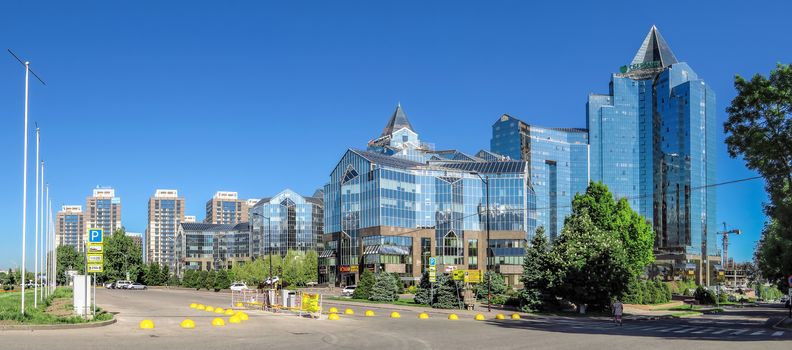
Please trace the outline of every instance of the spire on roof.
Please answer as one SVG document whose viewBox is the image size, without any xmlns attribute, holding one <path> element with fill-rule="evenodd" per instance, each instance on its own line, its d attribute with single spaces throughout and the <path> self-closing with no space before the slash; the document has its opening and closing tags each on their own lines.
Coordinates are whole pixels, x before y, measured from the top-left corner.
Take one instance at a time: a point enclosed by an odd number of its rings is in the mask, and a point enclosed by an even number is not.
<svg viewBox="0 0 792 350">
<path fill-rule="evenodd" d="M 403 128 L 406 128 L 414 132 L 415 132 L 412 127 L 410 123 L 402 109 L 400 103 L 398 103 L 396 109 L 393 114 L 390 118 L 386 126 L 383 131 L 381 136 L 391 135 L 393 132 Z"/>
<path fill-rule="evenodd" d="M 667 43 L 663 38 L 655 25 L 653 25 L 645 38 L 642 44 L 631 63 L 632 65 L 656 61 L 660 62 L 661 67 L 665 67 L 678 62 L 676 58 Z"/>
</svg>

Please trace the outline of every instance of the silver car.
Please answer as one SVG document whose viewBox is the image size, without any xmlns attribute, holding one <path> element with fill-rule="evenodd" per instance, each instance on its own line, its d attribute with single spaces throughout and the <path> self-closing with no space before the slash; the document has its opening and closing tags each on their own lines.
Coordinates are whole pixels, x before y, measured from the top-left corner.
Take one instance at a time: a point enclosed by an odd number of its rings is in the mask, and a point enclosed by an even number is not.
<svg viewBox="0 0 792 350">
<path fill-rule="evenodd" d="M 144 290 L 148 289 L 147 288 L 147 286 L 140 283 L 134 283 L 127 285 L 125 289 Z"/>
</svg>

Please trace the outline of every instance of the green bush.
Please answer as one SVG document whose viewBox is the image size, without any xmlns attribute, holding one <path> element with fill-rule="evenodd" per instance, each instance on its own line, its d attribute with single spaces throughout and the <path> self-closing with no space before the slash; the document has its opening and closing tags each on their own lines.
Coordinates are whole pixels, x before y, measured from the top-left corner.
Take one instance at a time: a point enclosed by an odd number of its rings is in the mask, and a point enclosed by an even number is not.
<svg viewBox="0 0 792 350">
<path fill-rule="evenodd" d="M 430 300 L 430 294 L 431 296 L 430 289 L 431 285 L 428 278 L 428 273 L 423 273 L 418 285 L 415 295 L 414 300 L 416 304 L 423 305 L 429 305 L 432 300 Z"/>
<path fill-rule="evenodd" d="M 371 295 L 371 291 L 376 281 L 376 279 L 373 273 L 367 269 L 365 269 L 357 285 L 355 290 L 352 295 L 352 298 L 357 299 L 368 299 Z"/>
<path fill-rule="evenodd" d="M 411 285 L 406 289 L 406 293 L 411 294 L 416 294 L 418 287 L 414 285 Z"/>
<path fill-rule="evenodd" d="M 490 274 L 492 274 L 491 279 L 492 286 L 491 287 L 491 293 L 493 296 L 505 293 L 507 289 L 503 276 L 501 274 L 488 271 L 483 276 L 484 282 L 478 284 L 476 290 L 476 294 L 478 299 L 487 299 L 488 285 Z"/>
<path fill-rule="evenodd" d="M 376 277 L 376 281 L 371 289 L 369 300 L 376 301 L 392 302 L 398 300 L 398 282 L 394 276 L 388 273 L 381 273 Z"/>
<path fill-rule="evenodd" d="M 700 286 L 695 290 L 693 297 L 701 304 L 709 305 L 715 304 L 716 298 L 715 293 Z"/>
<path fill-rule="evenodd" d="M 213 288 L 215 292 L 219 292 L 221 290 L 230 288 L 230 281 L 228 277 L 228 272 L 224 269 L 217 271 L 215 278 L 213 282 Z"/>
</svg>

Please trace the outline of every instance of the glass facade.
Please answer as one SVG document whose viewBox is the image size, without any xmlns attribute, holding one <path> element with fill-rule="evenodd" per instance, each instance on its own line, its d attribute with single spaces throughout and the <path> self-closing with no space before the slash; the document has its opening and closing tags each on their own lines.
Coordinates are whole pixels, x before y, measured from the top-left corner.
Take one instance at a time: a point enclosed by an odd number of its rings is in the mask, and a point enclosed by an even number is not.
<svg viewBox="0 0 792 350">
<path fill-rule="evenodd" d="M 250 209 L 251 237 L 251 257 L 267 256 L 271 253 L 285 256 L 289 249 L 304 252 L 311 250 L 319 252 L 323 247 L 322 237 L 324 216 L 322 198 L 310 197 L 304 197 L 292 191 L 287 189 L 273 197 L 263 199 Z"/>
<path fill-rule="evenodd" d="M 175 243 L 175 248 L 177 260 L 176 273 L 181 275 L 185 269 L 202 270 L 230 269 L 233 264 L 243 262 L 250 259 L 250 230 L 247 223 L 233 225 L 196 223 L 180 223 Z"/>
<path fill-rule="evenodd" d="M 665 253 L 687 255 L 716 255 L 715 190 L 704 186 L 715 183 L 715 149 L 716 145 L 715 94 L 686 63 L 678 62 L 657 29 L 653 26 L 630 65 L 622 67 L 621 72 L 612 75 L 609 95 L 590 95 L 587 106 L 587 119 L 591 149 L 591 179 L 606 184 L 617 197 L 627 197 L 631 206 L 652 222 L 656 235 L 656 248 Z"/>
<path fill-rule="evenodd" d="M 571 211 L 571 201 L 575 194 L 585 192 L 589 179 L 589 149 L 588 134 L 585 129 L 565 128 L 544 128 L 530 125 L 509 115 L 504 115 L 492 126 L 491 152 L 513 158 L 528 161 L 530 181 L 536 195 L 536 208 L 537 226 L 543 226 L 548 237 L 555 239 L 560 232 L 564 221 Z"/>
<path fill-rule="evenodd" d="M 403 125 L 400 129 L 385 127 L 391 134 L 382 136 L 370 142 L 368 150 L 348 150 L 332 172 L 324 190 L 325 206 L 324 219 L 328 240 L 336 242 L 325 255 L 340 256 L 340 266 L 328 266 L 325 271 L 336 269 L 336 282 L 343 284 L 353 283 L 360 268 L 379 269 L 396 274 L 406 280 L 419 276 L 428 265 L 428 256 L 437 256 L 438 265 L 468 267 L 472 261 L 465 258 L 469 239 L 476 240 L 486 229 L 487 210 L 485 181 L 489 183 L 489 217 L 491 230 L 513 235 L 515 239 L 525 241 L 535 231 L 536 219 L 531 208 L 535 207 L 533 191 L 528 183 L 526 163 L 522 161 L 505 160 L 497 155 L 479 152 L 482 157 L 472 156 L 456 151 L 435 151 L 419 139 L 399 107 L 396 113 L 402 123 L 390 121 L 388 125 Z M 478 266 L 478 255 L 471 263 Z M 476 248 L 475 253 L 484 253 Z"/>
</svg>

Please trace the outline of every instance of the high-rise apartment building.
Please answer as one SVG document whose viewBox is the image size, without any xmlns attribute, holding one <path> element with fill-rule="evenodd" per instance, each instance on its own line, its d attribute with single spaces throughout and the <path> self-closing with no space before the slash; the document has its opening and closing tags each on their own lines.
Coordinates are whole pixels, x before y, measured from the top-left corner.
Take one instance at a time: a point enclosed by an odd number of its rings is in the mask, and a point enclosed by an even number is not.
<svg viewBox="0 0 792 350">
<path fill-rule="evenodd" d="M 55 238 L 57 246 L 65 245 L 74 247 L 78 252 L 83 252 L 85 247 L 84 238 L 85 223 L 84 220 L 84 214 L 80 205 L 64 205 L 56 215 L 55 228 L 56 236 Z"/>
<path fill-rule="evenodd" d="M 586 129 L 566 128 L 546 128 L 530 125 L 504 113 L 492 126 L 491 152 L 526 161 L 529 167 L 529 178 L 536 195 L 536 214 L 538 226 L 543 226 L 548 237 L 555 239 L 560 233 L 565 219 L 571 212 L 570 204 L 575 194 L 585 192 L 589 181 L 588 160 L 588 133 Z"/>
<path fill-rule="evenodd" d="M 367 150 L 348 150 L 334 168 L 324 189 L 325 247 L 319 256 L 319 283 L 356 284 L 363 269 L 392 273 L 404 281 L 417 281 L 429 265 L 429 257 L 435 257 L 437 271 L 449 269 L 491 269 L 503 274 L 510 284 L 516 283 L 521 273 L 526 243 L 536 226 L 534 193 L 530 185 L 525 161 L 513 160 L 486 151 L 471 155 L 453 150 L 436 150 L 421 141 L 399 105 L 379 137 L 369 142 Z M 487 222 L 491 231 L 487 237 Z"/>
<path fill-rule="evenodd" d="M 203 223 L 233 225 L 248 221 L 248 200 L 238 199 L 238 192 L 218 191 L 206 204 L 206 215 Z"/>
<path fill-rule="evenodd" d="M 184 221 L 185 203 L 184 198 L 178 197 L 178 190 L 157 189 L 153 197 L 150 198 L 148 204 L 148 223 L 145 234 L 146 252 L 147 261 L 158 263 L 164 266 L 169 266 L 172 270 L 175 266 L 175 258 L 174 242 L 178 227 Z"/>
<path fill-rule="evenodd" d="M 111 188 L 95 188 L 93 192 L 92 196 L 87 197 L 86 201 L 85 216 L 85 226 L 83 230 L 83 235 L 87 235 L 87 229 L 99 228 L 103 229 L 105 235 L 109 235 L 122 228 L 121 213 L 121 202 L 120 198 L 115 196 L 115 191 Z"/>
<path fill-rule="evenodd" d="M 716 252 L 715 189 L 705 185 L 715 183 L 716 131 L 715 117 L 716 109 L 714 92 L 685 62 L 679 62 L 657 29 L 653 25 L 631 63 L 612 75 L 609 94 L 589 96 L 587 106 L 587 122 L 590 143 L 591 179 L 604 182 L 617 197 L 626 197 L 633 208 L 652 222 L 656 236 L 657 261 L 675 272 L 693 264 L 697 267 L 697 280 L 709 284 L 713 272 L 708 261 L 717 261 Z"/>
</svg>

